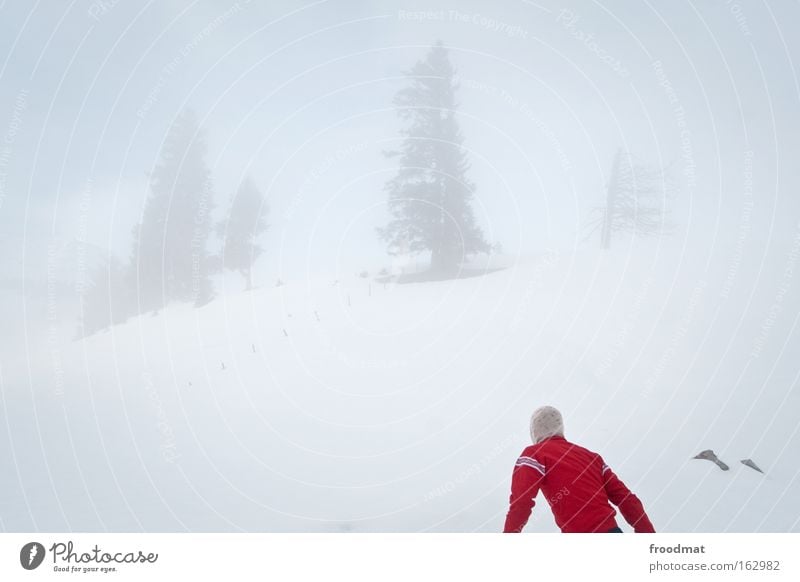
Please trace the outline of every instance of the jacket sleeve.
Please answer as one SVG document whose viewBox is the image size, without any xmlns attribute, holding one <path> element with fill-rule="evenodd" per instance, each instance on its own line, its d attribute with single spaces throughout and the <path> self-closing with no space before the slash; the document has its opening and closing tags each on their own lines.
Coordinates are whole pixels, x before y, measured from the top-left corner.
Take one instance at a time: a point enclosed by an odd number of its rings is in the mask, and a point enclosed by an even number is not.
<svg viewBox="0 0 800 582">
<path fill-rule="evenodd" d="M 606 494 L 610 501 L 619 508 L 620 512 L 627 523 L 631 525 L 636 533 L 655 533 L 654 527 L 648 517 L 641 502 L 614 473 L 604 462 L 602 468 Z"/>
<path fill-rule="evenodd" d="M 544 466 L 531 457 L 522 455 L 517 461 L 513 470 L 510 503 L 510 507 L 507 514 L 503 533 L 520 533 L 526 524 L 535 504 L 534 499 L 538 493 L 544 474 Z"/>
</svg>

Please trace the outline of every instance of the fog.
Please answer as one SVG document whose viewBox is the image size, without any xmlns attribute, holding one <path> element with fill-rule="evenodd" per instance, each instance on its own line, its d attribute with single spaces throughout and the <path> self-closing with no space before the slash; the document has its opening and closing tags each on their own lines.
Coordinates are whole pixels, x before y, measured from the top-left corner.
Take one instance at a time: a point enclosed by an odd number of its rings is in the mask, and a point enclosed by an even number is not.
<svg viewBox="0 0 800 582">
<path fill-rule="evenodd" d="M 576 437 L 614 452 L 633 484 L 640 484 L 665 530 L 798 531 L 797 407 L 800 228 L 800 92 L 796 3 L 692 2 L 381 2 L 86 2 L 7 2 L 0 6 L 0 400 L 0 530 L 496 531 L 505 511 L 512 462 L 525 443 L 529 411 L 547 399 L 560 403 Z M 474 184 L 469 208 L 487 246 L 478 253 L 461 243 L 472 278 L 433 276 L 431 250 L 395 253 L 378 231 L 393 219 L 388 185 L 404 162 L 395 155 L 414 137 L 395 99 L 439 41 L 454 69 L 455 119 L 467 165 L 456 181 Z M 681 463 L 704 448 L 727 449 L 736 463 L 760 450 L 773 483 L 726 483 Z M 611 226 L 604 246 L 602 220 L 609 212 L 609 186 L 626 183 L 637 220 L 652 211 L 653 226 Z M 682 473 L 709 503 L 724 493 L 722 506 L 694 520 L 663 480 Z M 761 499 L 761 515 L 740 515 L 734 501 Z M 164 227 L 158 200 L 168 203 L 184 225 Z M 429 450 L 384 466 L 386 456 L 407 447 Z M 621 423 L 648 432 L 647 413 L 664 439 L 620 430 Z M 173 440 L 180 444 L 180 463 L 169 457 Z M 284 482 L 256 474 L 266 466 Z M 654 462 L 668 444 L 673 458 Z"/>
</svg>

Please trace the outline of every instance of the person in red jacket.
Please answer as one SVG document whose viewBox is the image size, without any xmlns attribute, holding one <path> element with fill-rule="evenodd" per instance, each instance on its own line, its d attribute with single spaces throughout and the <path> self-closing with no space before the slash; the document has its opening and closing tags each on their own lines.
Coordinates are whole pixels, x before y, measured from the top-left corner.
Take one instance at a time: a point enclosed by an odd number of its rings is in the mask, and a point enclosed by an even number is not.
<svg viewBox="0 0 800 582">
<path fill-rule="evenodd" d="M 563 533 L 621 532 L 615 519 L 616 512 L 610 504 L 617 506 L 625 520 L 639 533 L 654 533 L 654 529 L 640 501 L 604 462 L 600 455 L 570 442 L 564 438 L 562 414 L 550 405 L 535 410 L 531 419 L 531 436 L 534 444 L 524 449 L 513 470 L 510 504 L 504 527 L 504 533 L 520 533 L 525 526 L 535 503 L 534 499 L 541 490 L 549 503 L 557 524 Z"/>
</svg>

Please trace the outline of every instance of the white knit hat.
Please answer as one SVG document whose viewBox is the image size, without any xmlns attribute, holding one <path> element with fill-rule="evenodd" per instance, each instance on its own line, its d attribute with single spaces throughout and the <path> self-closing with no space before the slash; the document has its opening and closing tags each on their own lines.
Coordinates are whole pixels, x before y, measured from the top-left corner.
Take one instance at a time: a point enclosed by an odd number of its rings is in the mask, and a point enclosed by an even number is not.
<svg viewBox="0 0 800 582">
<path fill-rule="evenodd" d="M 564 432 L 563 419 L 561 413 L 555 408 L 551 406 L 542 406 L 534 411 L 531 417 L 530 429 L 531 437 L 534 443 L 538 443 L 547 438 L 557 435 L 563 436 Z"/>
</svg>

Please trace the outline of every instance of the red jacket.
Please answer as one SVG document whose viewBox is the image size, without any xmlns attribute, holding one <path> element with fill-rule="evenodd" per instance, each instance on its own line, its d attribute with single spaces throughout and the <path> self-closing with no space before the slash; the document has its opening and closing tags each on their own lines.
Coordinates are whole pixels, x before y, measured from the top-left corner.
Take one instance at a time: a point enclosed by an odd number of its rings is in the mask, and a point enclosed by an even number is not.
<svg viewBox="0 0 800 582">
<path fill-rule="evenodd" d="M 541 488 L 550 505 L 557 524 L 563 533 L 586 532 L 606 532 L 618 526 L 615 520 L 616 513 L 609 503 L 616 505 L 625 519 L 637 533 L 653 533 L 654 529 L 639 499 L 627 488 L 604 462 L 600 455 L 574 444 L 559 436 L 554 436 L 526 448 L 516 462 L 513 473 L 510 505 L 503 532 L 521 532 L 528 520 L 534 505 L 534 499 Z"/>
</svg>

